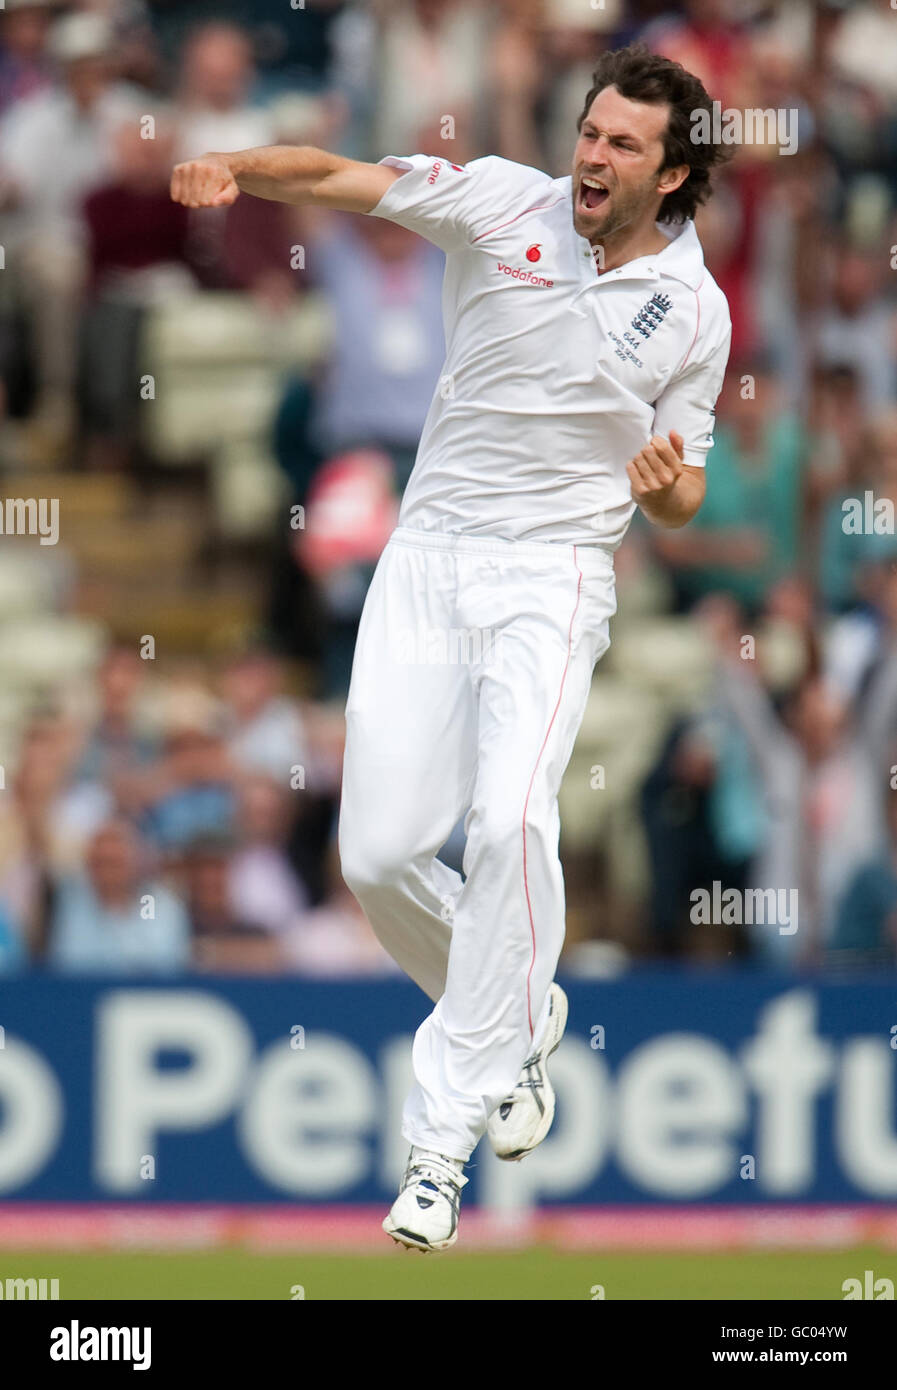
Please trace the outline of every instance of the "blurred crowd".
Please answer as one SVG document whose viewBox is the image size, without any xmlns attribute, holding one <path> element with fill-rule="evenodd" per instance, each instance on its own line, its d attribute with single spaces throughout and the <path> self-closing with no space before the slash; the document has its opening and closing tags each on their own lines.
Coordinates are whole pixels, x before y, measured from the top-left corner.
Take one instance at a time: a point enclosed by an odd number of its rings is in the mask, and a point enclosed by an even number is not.
<svg viewBox="0 0 897 1390">
<path fill-rule="evenodd" d="M 251 0 L 5 0 L 0 30 L 0 471 L 60 468 L 89 473 L 152 469 L 134 408 L 144 322 L 155 307 L 190 292 L 243 295 L 273 322 L 319 297 L 333 325 L 317 365 L 287 375 L 270 426 L 270 446 L 304 528 L 269 536 L 270 598 L 259 618 L 265 643 L 156 678 L 133 646 L 112 643 L 77 711 L 63 696 L 29 712 L 0 797 L 0 961 L 83 971 L 222 969 L 323 973 L 392 970 L 340 879 L 334 844 L 340 765 L 340 713 L 363 594 L 395 514 L 442 361 L 441 253 L 394 224 L 240 198 L 232 209 L 191 213 L 168 200 L 171 163 L 193 155 L 277 142 L 319 144 L 365 160 L 424 151 L 462 162 L 488 152 L 565 174 L 593 61 L 603 49 L 640 39 L 695 71 L 724 108 L 784 111 L 798 138 L 790 154 L 771 142 L 742 145 L 697 221 L 707 261 L 730 304 L 734 339 L 701 513 L 683 532 L 656 532 L 638 519 L 618 556 L 621 625 L 646 617 L 694 627 L 707 654 L 708 678 L 696 699 L 669 707 L 652 735 L 651 765 L 630 789 L 645 876 L 637 893 L 596 829 L 591 855 L 602 862 L 599 894 L 571 874 L 572 956 L 587 942 L 613 943 L 634 956 L 738 958 L 792 967 L 893 962 L 897 956 L 897 201 L 897 12 L 884 0 L 371 0 Z M 736 890 L 798 890 L 801 928 L 794 935 L 732 919 L 709 936 L 694 915 L 693 891 L 717 882 Z M 298 665 L 314 677 L 300 699 L 290 676 Z"/>
<path fill-rule="evenodd" d="M 201 969 L 225 972 L 382 973 L 392 969 L 339 873 L 331 829 L 339 788 L 342 731 L 324 706 L 297 701 L 284 692 L 282 663 L 266 647 L 249 647 L 223 660 L 216 671 L 182 669 L 167 683 L 147 676 L 150 667 L 131 646 L 111 645 L 101 663 L 92 700 L 80 711 L 64 701 L 33 712 L 24 733 L 17 766 L 0 802 L 0 959 L 13 968 L 31 960 L 61 970 L 89 973 L 154 973 Z"/>
</svg>

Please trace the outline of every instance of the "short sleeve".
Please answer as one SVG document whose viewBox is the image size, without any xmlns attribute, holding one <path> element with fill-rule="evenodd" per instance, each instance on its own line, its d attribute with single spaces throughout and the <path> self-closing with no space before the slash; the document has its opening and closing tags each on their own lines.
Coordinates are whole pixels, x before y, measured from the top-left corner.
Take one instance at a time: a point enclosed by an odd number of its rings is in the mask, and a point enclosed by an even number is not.
<svg viewBox="0 0 897 1390">
<path fill-rule="evenodd" d="M 446 252 L 463 249 L 515 217 L 537 206 L 552 190 L 553 182 L 544 172 L 494 156 L 486 156 L 461 167 L 443 158 L 418 154 L 406 157 L 386 156 L 380 163 L 400 170 L 401 176 L 392 183 L 370 214 L 393 221 L 421 235 Z"/>
<path fill-rule="evenodd" d="M 694 344 L 684 363 L 655 404 L 654 431 L 668 438 L 671 430 L 679 433 L 684 439 L 684 464 L 694 467 L 706 466 L 706 456 L 712 447 L 716 403 L 721 390 L 728 360 L 731 341 L 731 324 L 724 297 L 715 287 L 715 300 L 709 305 L 699 305 L 704 321 L 703 326 L 699 321 Z"/>
</svg>

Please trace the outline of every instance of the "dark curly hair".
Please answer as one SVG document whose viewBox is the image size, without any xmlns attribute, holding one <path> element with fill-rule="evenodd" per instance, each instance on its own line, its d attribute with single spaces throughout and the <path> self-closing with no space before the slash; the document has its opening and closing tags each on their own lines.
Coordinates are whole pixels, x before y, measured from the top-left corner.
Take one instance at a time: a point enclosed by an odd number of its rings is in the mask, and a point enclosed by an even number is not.
<svg viewBox="0 0 897 1390">
<path fill-rule="evenodd" d="M 691 139 L 692 113 L 701 110 L 712 113 L 712 100 L 700 80 L 678 63 L 654 52 L 641 43 L 604 53 L 599 60 L 576 128 L 580 130 L 595 98 L 604 88 L 614 86 L 625 99 L 652 104 L 669 103 L 670 113 L 664 137 L 664 169 L 687 164 L 691 171 L 681 186 L 663 198 L 658 221 L 673 222 L 693 217 L 698 206 L 707 200 L 711 193 L 710 170 L 727 161 L 734 152 L 733 146 L 704 141 L 696 143 Z"/>
</svg>

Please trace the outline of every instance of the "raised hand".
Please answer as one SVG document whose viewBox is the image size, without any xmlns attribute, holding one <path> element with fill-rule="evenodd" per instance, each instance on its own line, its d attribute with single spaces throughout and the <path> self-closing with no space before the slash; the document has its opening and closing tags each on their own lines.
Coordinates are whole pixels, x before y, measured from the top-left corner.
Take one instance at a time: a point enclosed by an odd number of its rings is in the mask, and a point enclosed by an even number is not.
<svg viewBox="0 0 897 1390">
<path fill-rule="evenodd" d="M 233 205 L 239 195 L 240 190 L 232 173 L 226 156 L 212 153 L 176 165 L 173 169 L 170 190 L 172 200 L 189 208 L 220 207 Z"/>
</svg>

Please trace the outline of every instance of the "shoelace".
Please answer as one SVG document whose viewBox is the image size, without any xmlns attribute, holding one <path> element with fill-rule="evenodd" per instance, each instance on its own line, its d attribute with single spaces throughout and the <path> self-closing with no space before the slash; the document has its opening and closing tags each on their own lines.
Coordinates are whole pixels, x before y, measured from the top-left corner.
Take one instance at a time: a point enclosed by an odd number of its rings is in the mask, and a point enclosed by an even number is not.
<svg viewBox="0 0 897 1390">
<path fill-rule="evenodd" d="M 544 1085 L 541 1065 L 547 1042 L 546 1034 L 534 1053 L 524 1062 L 521 1072 L 525 1079 L 517 1083 L 512 1091 L 501 1103 L 499 1110 L 507 1106 L 515 1104 L 519 1095 L 530 1091 L 539 1106 L 540 1111 L 544 1110 L 538 1091 Z"/>
<path fill-rule="evenodd" d="M 438 1193 L 453 1203 L 462 1188 L 469 1180 L 451 1166 L 441 1162 L 436 1158 L 417 1158 L 408 1162 L 403 1183 L 403 1190 L 413 1185 L 428 1182 L 436 1189 Z"/>
<path fill-rule="evenodd" d="M 543 1083 L 541 1072 L 542 1049 L 541 1048 L 524 1062 L 521 1072 L 525 1079 L 518 1082 L 511 1093 L 505 1097 L 501 1105 L 513 1104 L 521 1093 L 535 1090 L 541 1087 Z M 529 1075 L 533 1070 L 536 1075 Z"/>
</svg>

